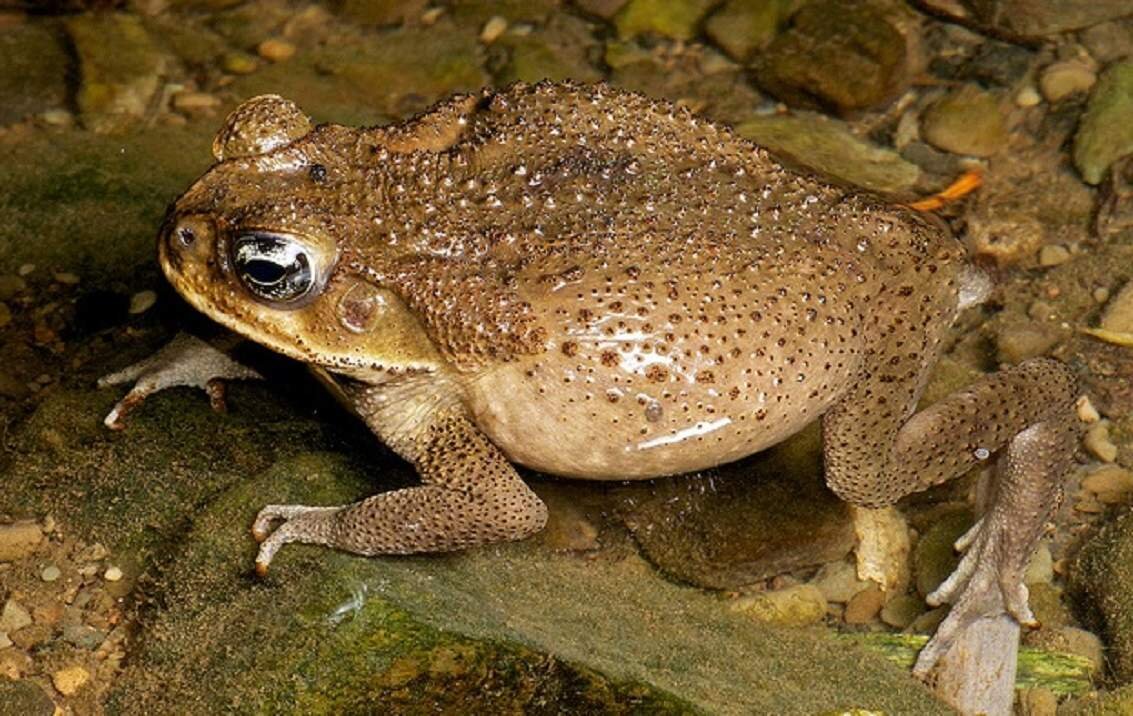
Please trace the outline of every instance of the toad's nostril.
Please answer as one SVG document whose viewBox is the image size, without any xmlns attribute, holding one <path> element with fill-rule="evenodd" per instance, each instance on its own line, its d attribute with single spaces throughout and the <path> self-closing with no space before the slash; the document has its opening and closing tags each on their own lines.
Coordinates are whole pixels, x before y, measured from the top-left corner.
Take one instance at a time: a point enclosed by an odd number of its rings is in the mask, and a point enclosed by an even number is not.
<svg viewBox="0 0 1133 716">
<path fill-rule="evenodd" d="M 177 229 L 176 234 L 178 240 L 183 247 L 189 247 L 195 242 L 197 237 L 195 232 L 189 227 L 182 226 Z"/>
</svg>

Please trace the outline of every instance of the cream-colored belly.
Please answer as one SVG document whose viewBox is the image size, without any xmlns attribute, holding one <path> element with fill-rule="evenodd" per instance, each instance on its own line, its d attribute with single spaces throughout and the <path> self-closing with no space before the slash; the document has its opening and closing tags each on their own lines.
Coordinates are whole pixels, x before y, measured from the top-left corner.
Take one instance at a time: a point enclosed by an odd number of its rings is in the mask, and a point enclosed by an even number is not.
<svg viewBox="0 0 1133 716">
<path fill-rule="evenodd" d="M 801 380 L 775 375 L 756 380 L 738 363 L 733 370 L 713 369 L 713 383 L 697 382 L 695 371 L 689 374 L 669 373 L 666 381 L 650 381 L 647 367 L 628 365 L 593 372 L 577 370 L 571 361 L 554 360 L 507 364 L 477 378 L 468 384 L 468 400 L 477 424 L 512 461 L 537 470 L 568 477 L 609 480 L 647 478 L 689 472 L 733 461 L 764 449 L 792 435 L 825 411 L 843 391 L 845 381 L 833 376 L 812 375 Z"/>
</svg>

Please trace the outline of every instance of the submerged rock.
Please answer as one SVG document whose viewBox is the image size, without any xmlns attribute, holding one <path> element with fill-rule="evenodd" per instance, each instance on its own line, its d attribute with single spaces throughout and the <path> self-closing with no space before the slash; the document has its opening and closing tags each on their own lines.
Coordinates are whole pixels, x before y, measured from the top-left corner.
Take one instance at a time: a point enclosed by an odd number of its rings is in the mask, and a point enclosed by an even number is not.
<svg viewBox="0 0 1133 716">
<path fill-rule="evenodd" d="M 845 123 L 820 115 L 804 113 L 750 117 L 736 126 L 737 133 L 777 154 L 785 156 L 805 166 L 841 181 L 881 193 L 896 194 L 911 192 L 920 175 L 920 169 L 892 150 L 872 144 L 853 134 Z"/>
<path fill-rule="evenodd" d="M 1133 14 L 1127 0 L 1092 0 L 1088 2 L 1078 2 L 1074 0 L 918 0 L 918 3 L 934 12 L 970 24 L 984 31 L 1024 39 L 1036 39 L 1064 32 L 1088 27 L 1108 20 Z"/>
<path fill-rule="evenodd" d="M 0 127 L 46 111 L 65 106 L 68 100 L 67 72 L 69 59 L 62 34 L 58 25 L 52 22 L 27 22 L 18 26 L 4 29 L 0 33 L 0 98 Z"/>
<path fill-rule="evenodd" d="M 66 25 L 78 59 L 81 81 L 77 101 L 84 126 L 98 132 L 111 132 L 120 130 L 144 116 L 159 85 L 166 58 L 137 16 L 115 13 L 77 15 L 68 19 Z"/>
<path fill-rule="evenodd" d="M 1099 184 L 1106 171 L 1116 160 L 1133 153 L 1133 123 L 1128 120 L 1133 114 L 1133 61 L 1124 61 L 1110 67 L 1103 72 L 1093 90 L 1086 111 L 1082 116 L 1074 142 L 1073 159 L 1084 180 L 1090 184 Z"/>
<path fill-rule="evenodd" d="M 908 50 L 905 37 L 892 20 L 871 4 L 844 0 L 819 0 L 806 5 L 793 16 L 790 28 L 778 36 L 752 62 L 753 78 L 760 86 L 789 104 L 805 108 L 830 108 L 840 112 L 848 112 L 880 104 L 896 96 L 908 79 Z"/>
<path fill-rule="evenodd" d="M 1004 148 L 1007 140 L 1007 131 L 1004 117 L 1000 110 L 1000 102 L 995 96 L 970 85 L 966 85 L 931 105 L 922 118 L 922 133 L 927 142 L 941 149 L 955 153 L 976 156 L 989 156 Z"/>
<path fill-rule="evenodd" d="M 691 40 L 696 34 L 699 23 L 716 2 L 713 0 L 631 0 L 620 9 L 614 18 L 614 22 L 619 38 L 626 39 L 641 35 L 654 34 L 678 40 Z"/>
<path fill-rule="evenodd" d="M 645 555 L 663 572 L 682 581 L 711 588 L 730 589 L 793 570 L 841 559 L 854 547 L 854 533 L 847 506 L 824 487 L 818 465 L 818 437 L 815 429 L 763 455 L 704 474 L 657 481 L 649 488 L 651 495 L 627 513 L 626 522 Z"/>
</svg>

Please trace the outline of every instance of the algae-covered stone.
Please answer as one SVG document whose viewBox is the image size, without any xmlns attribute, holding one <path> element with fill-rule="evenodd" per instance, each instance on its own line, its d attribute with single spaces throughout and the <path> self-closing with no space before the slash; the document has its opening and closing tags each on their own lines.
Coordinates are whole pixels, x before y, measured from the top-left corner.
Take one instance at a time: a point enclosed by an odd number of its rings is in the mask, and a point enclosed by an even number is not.
<svg viewBox="0 0 1133 716">
<path fill-rule="evenodd" d="M 232 90 L 240 96 L 274 93 L 286 96 L 318 119 L 328 119 L 346 124 L 371 124 L 377 121 L 410 115 L 455 92 L 476 90 L 487 83 L 488 78 L 482 67 L 482 50 L 475 33 L 458 28 L 450 21 L 443 20 L 430 27 L 405 27 L 365 36 L 346 36 L 337 42 L 307 49 L 286 63 L 270 65 L 233 83 Z"/>
<path fill-rule="evenodd" d="M 789 115 L 754 116 L 737 125 L 736 130 L 740 135 L 778 154 L 786 156 L 798 163 L 841 181 L 882 193 L 901 193 L 911 191 L 921 172 L 917 166 L 903 159 L 893 150 L 874 145 L 854 135 L 845 123 L 819 115 L 804 113 Z"/>
<path fill-rule="evenodd" d="M 495 47 L 500 48 L 506 55 L 506 59 L 493 74 L 498 85 L 504 85 L 518 80 L 533 83 L 543 80 L 593 82 L 600 80 L 605 75 L 590 61 L 597 55 L 598 47 L 591 24 L 581 19 L 558 13 L 545 26 L 527 34 L 506 33 L 495 42 Z"/>
<path fill-rule="evenodd" d="M 103 137 L 75 129 L 0 139 L 0 233 L 0 273 L 14 273 L 22 264 L 34 264 L 83 275 L 85 285 L 97 286 L 112 276 L 117 280 L 142 266 L 154 272 L 154 237 L 168 202 L 211 163 L 210 143 L 215 129 L 203 123 L 183 128 L 159 127 L 134 133 L 128 137 Z"/>
<path fill-rule="evenodd" d="M 1127 60 L 1113 65 L 1103 72 L 1093 90 L 1085 112 L 1082 116 L 1074 141 L 1073 159 L 1084 180 L 1090 184 L 1099 184 L 1107 169 L 1118 159 L 1133 152 L 1133 122 L 1128 121 L 1133 114 L 1133 60 Z"/>
<path fill-rule="evenodd" d="M 1100 629 L 1108 644 L 1108 662 L 1114 676 L 1121 682 L 1133 680 L 1133 512 L 1127 511 L 1105 526 L 1083 546 L 1071 569 L 1071 584 L 1074 600 L 1084 608 L 1089 622 Z"/>
<path fill-rule="evenodd" d="M 792 586 L 777 590 L 740 597 L 729 604 L 729 610 L 735 613 L 742 614 L 758 622 L 783 626 L 804 626 L 820 622 L 826 616 L 827 604 L 822 592 L 814 585 L 803 584 Z"/>
<path fill-rule="evenodd" d="M 818 462 L 820 453 L 817 430 L 811 430 L 756 458 L 731 465 L 711 473 L 659 481 L 649 487 L 650 497 L 643 499 L 634 494 L 626 522 L 646 556 L 666 574 L 693 585 L 730 589 L 795 569 L 834 561 L 846 555 L 854 545 L 853 527 L 846 506 L 824 487 Z"/>
<path fill-rule="evenodd" d="M 615 16 L 614 21 L 619 38 L 626 39 L 647 34 L 654 34 L 679 40 L 690 40 L 695 36 L 700 22 L 717 0 L 630 0 Z"/>
<path fill-rule="evenodd" d="M 446 555 L 366 559 L 312 546 L 290 545 L 277 557 L 265 581 L 250 576 L 255 547 L 245 527 L 264 502 L 337 504 L 414 482 L 410 468 L 376 449 L 356 458 L 308 450 L 344 449 L 370 437 L 353 422 L 323 425 L 293 414 L 262 385 L 234 387 L 228 416 L 214 416 L 201 395 L 178 392 L 151 398 L 120 435 L 104 430 L 98 419 L 118 397 L 113 392 L 59 391 L 8 439 L 18 449 L 0 471 L 4 486 L 0 510 L 55 514 L 64 532 L 138 556 L 149 607 L 134 627 L 124 668 L 104 706 L 109 713 L 218 713 L 237 705 L 250 712 L 347 713 L 381 707 L 388 714 L 451 711 L 493 713 L 550 712 L 749 713 L 813 714 L 854 703 L 893 713 L 948 713 L 905 670 L 817 629 L 785 629 L 761 625 L 721 608 L 719 596 L 665 582 L 634 557 L 589 560 L 549 551 L 535 540 Z M 55 450 L 40 448 L 37 435 L 50 426 L 69 437 Z"/>
<path fill-rule="evenodd" d="M 973 516 L 966 510 L 959 510 L 942 518 L 929 527 L 916 543 L 912 554 L 914 582 L 918 593 L 923 597 L 931 593 L 955 570 L 960 558 L 953 545 L 973 525 Z"/>
<path fill-rule="evenodd" d="M 840 112 L 847 112 L 880 104 L 897 95 L 907 79 L 907 41 L 892 19 L 871 4 L 846 0 L 818 0 L 804 6 L 792 18 L 790 28 L 778 36 L 752 62 L 753 78 L 759 85 L 789 104 L 806 108 L 831 108 Z"/>
<path fill-rule="evenodd" d="M 959 154 L 978 156 L 989 156 L 1004 148 L 1007 138 L 1006 123 L 996 96 L 970 85 L 965 85 L 931 105 L 922 118 L 922 134 L 929 143 L 941 149 Z"/>
<path fill-rule="evenodd" d="M 144 116 L 151 100 L 159 85 L 166 58 L 137 16 L 115 13 L 77 15 L 68 19 L 66 26 L 78 59 L 81 82 L 77 98 L 83 125 L 100 133 L 119 130 Z"/>
<path fill-rule="evenodd" d="M 16 714 L 23 716 L 52 716 L 56 709 L 51 699 L 37 683 L 24 679 L 14 680 L 0 674 L 0 705 L 5 713 Z"/>
<path fill-rule="evenodd" d="M 6 125 L 44 111 L 64 105 L 68 98 L 67 73 L 70 62 L 59 26 L 52 22 L 28 22 L 0 31 L 0 99 L 0 125 Z"/>
<path fill-rule="evenodd" d="M 755 50 L 764 48 L 774 37 L 786 13 L 786 0 L 729 0 L 714 12 L 705 24 L 705 31 L 709 38 L 735 60 L 742 62 L 747 60 Z"/>
</svg>

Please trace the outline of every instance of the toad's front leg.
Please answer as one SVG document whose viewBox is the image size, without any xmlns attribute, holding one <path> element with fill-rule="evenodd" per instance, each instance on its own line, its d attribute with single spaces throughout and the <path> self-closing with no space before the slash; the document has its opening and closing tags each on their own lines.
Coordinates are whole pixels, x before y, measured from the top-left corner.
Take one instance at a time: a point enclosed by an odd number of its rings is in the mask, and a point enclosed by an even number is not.
<svg viewBox="0 0 1133 716">
<path fill-rule="evenodd" d="M 506 458 L 473 423 L 464 406 L 447 392 L 453 387 L 435 382 L 431 376 L 408 377 L 380 386 L 344 386 L 345 393 L 358 413 L 384 442 L 415 466 L 423 485 L 382 493 L 347 506 L 313 507 L 297 505 L 269 505 L 259 513 L 252 531 L 262 544 L 256 562 L 257 572 L 264 574 L 279 547 L 290 542 L 321 544 L 364 555 L 449 551 L 487 543 L 525 538 L 543 528 L 548 514 L 542 502 L 525 484 Z M 270 526 L 283 519 L 273 532 Z"/>
<path fill-rule="evenodd" d="M 832 488 L 850 502 L 867 506 L 889 505 L 906 494 L 957 477 L 1001 450 L 991 502 L 981 519 L 959 544 L 967 553 L 955 573 L 929 598 L 932 603 L 951 602 L 954 607 L 920 655 L 914 673 L 928 679 L 954 645 L 1006 613 L 1025 626 L 1034 624 L 1022 579 L 1025 568 L 1060 500 L 1063 480 L 1072 456 L 1077 426 L 1073 406 L 1078 391 L 1070 369 L 1050 359 L 1035 359 L 988 376 L 907 419 L 890 404 L 896 395 L 914 399 L 919 393 L 912 372 L 905 374 L 911 384 L 887 379 L 891 372 L 875 371 L 853 399 L 844 401 L 825 416 L 827 476 Z M 1004 667 L 1008 709 L 1014 672 L 1014 642 L 1003 651 L 1012 658 Z"/>
</svg>

